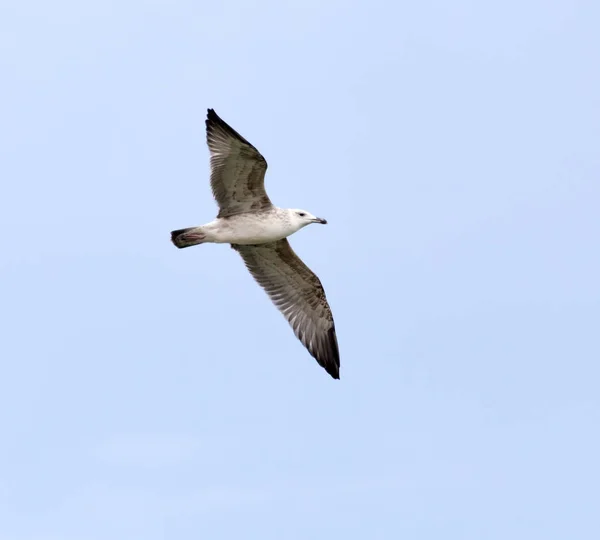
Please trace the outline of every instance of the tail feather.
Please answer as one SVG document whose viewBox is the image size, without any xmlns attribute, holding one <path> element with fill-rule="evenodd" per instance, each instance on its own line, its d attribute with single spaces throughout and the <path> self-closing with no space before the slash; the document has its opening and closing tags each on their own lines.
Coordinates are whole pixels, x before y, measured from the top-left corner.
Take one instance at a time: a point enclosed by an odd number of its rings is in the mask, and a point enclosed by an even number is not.
<svg viewBox="0 0 600 540">
<path fill-rule="evenodd" d="M 203 243 L 206 237 L 206 235 L 202 232 L 201 227 L 192 227 L 171 231 L 171 240 L 176 247 L 180 248 L 184 248 Z"/>
</svg>

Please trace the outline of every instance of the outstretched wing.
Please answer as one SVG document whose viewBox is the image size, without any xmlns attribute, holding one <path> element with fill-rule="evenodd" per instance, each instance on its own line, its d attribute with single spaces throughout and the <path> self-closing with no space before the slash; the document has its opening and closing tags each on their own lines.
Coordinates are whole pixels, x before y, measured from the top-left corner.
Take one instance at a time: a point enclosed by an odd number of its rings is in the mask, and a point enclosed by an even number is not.
<svg viewBox="0 0 600 540">
<path fill-rule="evenodd" d="M 248 212 L 266 210 L 273 206 L 264 188 L 264 179 L 267 168 L 267 162 L 257 149 L 220 118 L 213 109 L 208 109 L 206 123 L 207 141 L 210 152 L 211 175 L 210 179 L 212 191 L 220 209 L 218 217 L 225 217 Z"/>
<path fill-rule="evenodd" d="M 265 290 L 275 305 L 289 322 L 295 334 L 321 366 L 335 379 L 339 379 L 340 358 L 333 316 L 320 280 L 303 262 L 292 249 L 287 239 L 258 245 L 231 245 L 242 257 L 246 266 L 255 279 Z"/>
</svg>

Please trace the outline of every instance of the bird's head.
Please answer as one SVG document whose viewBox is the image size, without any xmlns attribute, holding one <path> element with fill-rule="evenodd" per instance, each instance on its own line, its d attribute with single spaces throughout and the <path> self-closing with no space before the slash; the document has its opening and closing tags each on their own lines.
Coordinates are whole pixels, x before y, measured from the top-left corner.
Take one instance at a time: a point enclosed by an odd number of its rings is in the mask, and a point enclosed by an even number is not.
<svg viewBox="0 0 600 540">
<path fill-rule="evenodd" d="M 289 211 L 291 222 L 299 228 L 299 229 L 313 223 L 327 224 L 326 220 L 315 216 L 309 212 L 305 210 L 299 209 L 290 209 Z"/>
</svg>

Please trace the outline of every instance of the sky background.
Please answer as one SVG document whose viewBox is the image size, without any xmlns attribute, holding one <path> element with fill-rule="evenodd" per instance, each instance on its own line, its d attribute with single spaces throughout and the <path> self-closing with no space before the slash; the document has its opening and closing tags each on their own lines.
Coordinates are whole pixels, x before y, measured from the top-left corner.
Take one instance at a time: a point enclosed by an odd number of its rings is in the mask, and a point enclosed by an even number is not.
<svg viewBox="0 0 600 540">
<path fill-rule="evenodd" d="M 600 68 L 600 5 L 596 0 L 408 1 L 72 1 L 7 1 L 0 2 L 0 360 L 0 540 L 260 539 L 584 540 L 600 538 Z M 209 222 L 217 213 L 209 188 L 204 119 L 209 106 L 259 148 L 269 163 L 266 186 L 275 205 L 305 208 L 329 221 L 328 227 L 309 227 L 291 238 L 292 247 L 321 278 L 334 312 L 341 355 L 341 381 L 333 381 L 307 353 L 234 252 L 226 246 L 207 245 L 180 251 L 170 244 L 170 230 Z"/>
</svg>

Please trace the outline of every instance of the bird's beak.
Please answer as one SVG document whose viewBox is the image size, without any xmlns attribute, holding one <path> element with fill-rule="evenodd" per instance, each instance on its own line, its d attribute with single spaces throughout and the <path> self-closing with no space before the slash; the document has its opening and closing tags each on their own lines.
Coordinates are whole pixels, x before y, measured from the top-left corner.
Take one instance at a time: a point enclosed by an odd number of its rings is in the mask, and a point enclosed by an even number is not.
<svg viewBox="0 0 600 540">
<path fill-rule="evenodd" d="M 316 223 L 323 224 L 327 224 L 327 220 L 321 218 L 317 218 L 314 220 L 312 220 Z"/>
</svg>

